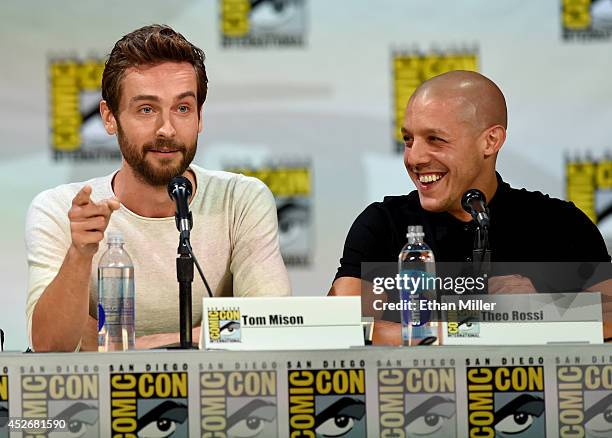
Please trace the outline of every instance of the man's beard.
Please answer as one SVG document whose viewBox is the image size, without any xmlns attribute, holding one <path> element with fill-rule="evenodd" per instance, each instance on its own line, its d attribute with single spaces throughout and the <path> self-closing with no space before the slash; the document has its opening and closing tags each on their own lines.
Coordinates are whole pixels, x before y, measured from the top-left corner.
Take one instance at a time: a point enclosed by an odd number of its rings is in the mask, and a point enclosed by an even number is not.
<svg viewBox="0 0 612 438">
<path fill-rule="evenodd" d="M 156 138 L 155 141 L 146 143 L 140 147 L 131 143 L 120 126 L 118 124 L 118 132 L 117 136 L 120 149 L 124 159 L 133 170 L 138 178 L 149 185 L 156 186 L 166 186 L 173 177 L 183 174 L 191 163 L 197 151 L 197 136 L 194 140 L 193 144 L 189 147 L 184 144 L 170 139 Z M 164 158 L 157 160 L 157 166 L 146 160 L 148 151 L 162 150 L 164 149 L 178 151 L 180 155 L 180 160 L 175 164 L 170 164 L 176 160 L 173 158 Z"/>
</svg>

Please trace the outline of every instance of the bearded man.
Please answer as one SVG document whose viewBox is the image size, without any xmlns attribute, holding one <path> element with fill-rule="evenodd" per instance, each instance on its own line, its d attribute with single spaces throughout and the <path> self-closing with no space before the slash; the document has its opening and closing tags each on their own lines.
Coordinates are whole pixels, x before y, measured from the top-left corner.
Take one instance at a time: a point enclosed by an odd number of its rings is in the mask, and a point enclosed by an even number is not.
<svg viewBox="0 0 612 438">
<path fill-rule="evenodd" d="M 174 176 L 184 175 L 194 187 L 189 206 L 193 215 L 192 246 L 215 296 L 235 296 L 290 295 L 290 285 L 279 249 L 276 209 L 272 194 L 261 181 L 241 175 L 203 169 L 191 163 L 196 152 L 198 134 L 202 129 L 202 107 L 208 90 L 203 52 L 170 27 L 152 24 L 127 34 L 116 43 L 106 63 L 103 75 L 100 111 L 106 132 L 117 137 L 123 158 L 121 167 L 110 175 L 79 183 L 67 184 L 42 192 L 32 202 L 26 222 L 26 245 L 29 270 L 29 281 L 26 311 L 30 344 L 35 351 L 69 351 L 97 349 L 97 266 L 110 231 L 122 233 L 135 267 L 136 348 L 150 348 L 178 342 L 178 286 L 174 267 L 178 237 L 174 219 L 175 205 L 168 195 L 166 186 Z M 193 285 L 193 319 L 201 322 L 204 285 L 197 278 Z M 193 333 L 194 342 L 198 340 L 198 328 Z"/>
</svg>

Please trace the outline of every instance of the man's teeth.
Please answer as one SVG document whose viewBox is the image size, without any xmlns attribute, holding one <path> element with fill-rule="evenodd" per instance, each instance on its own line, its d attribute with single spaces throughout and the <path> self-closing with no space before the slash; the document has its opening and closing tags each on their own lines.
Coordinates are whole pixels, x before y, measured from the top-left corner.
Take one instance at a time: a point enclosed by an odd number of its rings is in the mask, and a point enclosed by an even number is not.
<svg viewBox="0 0 612 438">
<path fill-rule="evenodd" d="M 419 181 L 423 183 L 427 183 L 434 182 L 442 178 L 443 175 L 437 174 L 430 174 L 426 175 L 420 175 L 419 177 Z"/>
</svg>

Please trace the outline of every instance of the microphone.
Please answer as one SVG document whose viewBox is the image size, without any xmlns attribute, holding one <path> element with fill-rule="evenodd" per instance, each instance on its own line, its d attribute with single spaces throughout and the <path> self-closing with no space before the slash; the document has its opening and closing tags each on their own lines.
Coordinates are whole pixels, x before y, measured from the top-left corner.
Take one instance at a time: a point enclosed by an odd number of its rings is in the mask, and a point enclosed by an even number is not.
<svg viewBox="0 0 612 438">
<path fill-rule="evenodd" d="M 463 209 L 471 215 L 481 228 L 485 229 L 489 229 L 490 220 L 486 203 L 486 197 L 479 189 L 470 189 L 463 194 L 461 202 Z"/>
<path fill-rule="evenodd" d="M 189 209 L 189 198 L 192 193 L 192 183 L 185 177 L 180 175 L 174 177 L 168 184 L 167 188 L 170 198 L 174 200 L 176 204 L 176 211 L 175 218 L 176 226 L 181 236 L 181 241 L 184 239 L 189 239 L 191 229 L 193 224 L 192 215 Z"/>
</svg>

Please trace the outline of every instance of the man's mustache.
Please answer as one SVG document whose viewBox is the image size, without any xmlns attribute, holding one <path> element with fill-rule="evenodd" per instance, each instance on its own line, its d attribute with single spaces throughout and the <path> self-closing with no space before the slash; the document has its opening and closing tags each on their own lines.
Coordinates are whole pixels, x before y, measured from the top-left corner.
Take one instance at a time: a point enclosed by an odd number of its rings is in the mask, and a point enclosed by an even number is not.
<svg viewBox="0 0 612 438">
<path fill-rule="evenodd" d="M 184 153 L 186 151 L 186 147 L 184 143 L 181 143 L 171 140 L 160 139 L 153 142 L 144 143 L 143 148 L 143 154 L 152 151 L 179 151 Z"/>
</svg>

